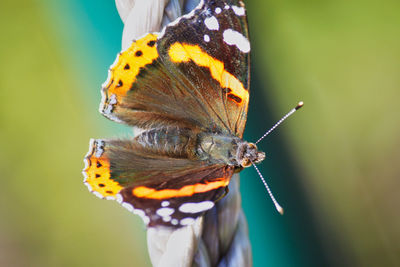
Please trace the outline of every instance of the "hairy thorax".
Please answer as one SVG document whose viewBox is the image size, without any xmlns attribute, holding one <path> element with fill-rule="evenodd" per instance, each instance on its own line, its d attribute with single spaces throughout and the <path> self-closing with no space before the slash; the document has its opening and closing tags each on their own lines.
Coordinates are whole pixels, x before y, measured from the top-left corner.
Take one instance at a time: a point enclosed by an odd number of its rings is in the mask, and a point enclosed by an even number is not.
<svg viewBox="0 0 400 267">
<path fill-rule="evenodd" d="M 136 141 L 144 146 L 153 150 L 162 155 L 166 155 L 176 157 L 182 157 L 195 160 L 202 160 L 207 161 L 213 164 L 221 164 L 232 165 L 238 167 L 247 167 L 254 163 L 260 163 L 265 157 L 265 153 L 258 150 L 256 145 L 245 141 L 235 136 L 215 133 L 200 132 L 202 133 L 195 132 L 190 129 L 184 129 L 173 127 L 164 127 L 145 131 L 136 137 Z"/>
</svg>

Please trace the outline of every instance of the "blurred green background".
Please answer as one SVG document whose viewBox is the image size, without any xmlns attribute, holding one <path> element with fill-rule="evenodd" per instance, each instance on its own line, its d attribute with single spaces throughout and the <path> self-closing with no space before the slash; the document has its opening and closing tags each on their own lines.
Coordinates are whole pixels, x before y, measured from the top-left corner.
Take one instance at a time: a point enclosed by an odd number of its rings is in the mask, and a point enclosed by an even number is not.
<svg viewBox="0 0 400 267">
<path fill-rule="evenodd" d="M 260 169 L 286 212 L 282 217 L 275 211 L 260 180 L 251 168 L 241 174 L 243 205 L 248 219 L 255 266 L 400 266 L 400 115 L 398 102 L 400 94 L 400 2 L 396 0 L 310 1 L 247 1 L 252 47 L 252 92 L 246 136 L 246 140 L 256 140 L 269 127 L 300 100 L 305 101 L 305 107 L 259 145 L 268 155 Z M 100 86 L 107 76 L 107 69 L 120 49 L 122 25 L 113 1 L 76 0 L 64 1 L 35 0 L 5 1 L 0 2 L 0 24 L 2 36 L 0 46 L 0 163 L 1 173 L 0 216 L 0 266 L 149 266 L 144 228 L 140 219 L 119 206 L 116 202 L 101 200 L 88 192 L 82 181 L 83 156 L 87 153 L 89 138 L 127 136 L 128 130 L 102 117 L 97 111 L 100 100 Z"/>
</svg>

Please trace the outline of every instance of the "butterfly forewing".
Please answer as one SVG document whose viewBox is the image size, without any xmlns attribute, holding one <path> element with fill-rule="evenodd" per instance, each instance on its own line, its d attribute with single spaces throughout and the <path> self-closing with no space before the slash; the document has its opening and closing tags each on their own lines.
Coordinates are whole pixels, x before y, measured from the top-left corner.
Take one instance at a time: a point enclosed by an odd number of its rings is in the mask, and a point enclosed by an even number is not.
<svg viewBox="0 0 400 267">
<path fill-rule="evenodd" d="M 241 137 L 243 133 L 246 120 L 249 97 L 249 77 L 250 47 L 248 35 L 246 14 L 243 3 L 239 1 L 205 1 L 202 7 L 194 11 L 192 16 L 184 17 L 175 25 L 170 26 L 165 29 L 164 34 L 158 41 L 158 49 L 160 56 L 169 69 L 173 70 L 177 80 L 187 80 L 195 88 L 193 93 L 201 101 L 204 108 L 213 119 L 214 123 L 223 130 Z"/>
<path fill-rule="evenodd" d="M 245 12 L 242 1 L 205 1 L 189 15 L 181 17 L 178 22 L 166 27 L 162 34 L 150 34 L 139 40 L 133 42 L 130 48 L 119 55 L 115 63 L 110 70 L 110 76 L 104 86 L 102 104 L 100 109 L 103 114 L 112 119 L 143 128 L 150 128 L 162 125 L 177 125 L 181 127 L 198 127 L 215 131 L 231 133 L 242 137 L 246 120 L 249 97 L 249 71 L 250 49 Z"/>
</svg>

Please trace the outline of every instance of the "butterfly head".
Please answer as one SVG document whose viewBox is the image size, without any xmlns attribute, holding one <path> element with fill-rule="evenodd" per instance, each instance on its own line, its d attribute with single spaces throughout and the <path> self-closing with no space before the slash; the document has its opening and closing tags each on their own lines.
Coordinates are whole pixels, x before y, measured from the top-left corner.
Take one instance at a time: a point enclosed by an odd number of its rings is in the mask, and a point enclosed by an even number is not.
<svg viewBox="0 0 400 267">
<path fill-rule="evenodd" d="M 253 143 L 244 142 L 240 144 L 239 144 L 237 152 L 237 161 L 241 166 L 245 168 L 251 166 L 253 162 L 254 163 L 258 163 L 262 162 L 265 158 L 265 153 L 258 150 L 257 146 Z"/>
</svg>

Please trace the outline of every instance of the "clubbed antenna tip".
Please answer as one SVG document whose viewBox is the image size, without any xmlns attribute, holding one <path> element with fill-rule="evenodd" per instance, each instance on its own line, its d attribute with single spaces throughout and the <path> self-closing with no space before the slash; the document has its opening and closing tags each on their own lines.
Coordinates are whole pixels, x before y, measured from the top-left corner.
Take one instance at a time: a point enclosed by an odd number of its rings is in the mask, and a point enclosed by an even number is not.
<svg viewBox="0 0 400 267">
<path fill-rule="evenodd" d="M 301 106 L 302 108 L 304 104 L 303 101 L 300 101 L 296 107 L 295 106 L 295 110 L 297 110 L 301 108 Z"/>
<path fill-rule="evenodd" d="M 262 136 L 254 143 L 257 144 L 273 131 L 275 129 L 284 121 L 290 116 L 304 105 L 305 104 L 301 101 L 300 101 L 295 108 L 292 109 L 284 116 L 271 128 Z"/>
<path fill-rule="evenodd" d="M 252 164 L 262 181 L 273 203 L 276 208 L 277 211 L 282 215 L 283 215 L 284 211 L 282 207 L 279 204 L 275 198 L 273 194 L 268 185 L 263 176 L 259 170 L 253 162 L 252 163 Z"/>
<path fill-rule="evenodd" d="M 284 214 L 284 209 L 280 206 L 278 205 L 280 204 L 276 205 L 275 206 L 278 212 L 282 215 Z"/>
</svg>

